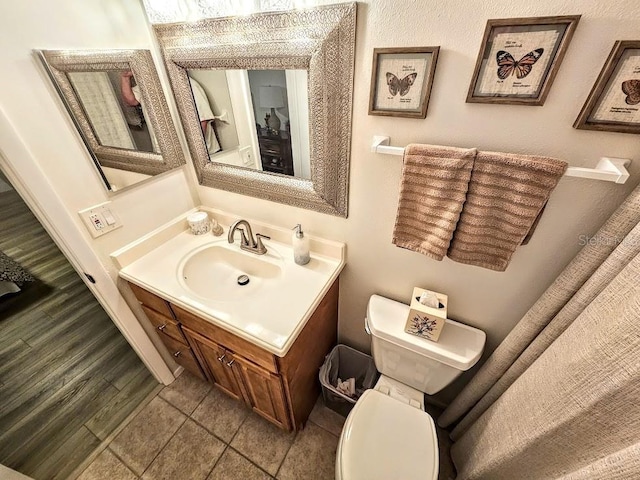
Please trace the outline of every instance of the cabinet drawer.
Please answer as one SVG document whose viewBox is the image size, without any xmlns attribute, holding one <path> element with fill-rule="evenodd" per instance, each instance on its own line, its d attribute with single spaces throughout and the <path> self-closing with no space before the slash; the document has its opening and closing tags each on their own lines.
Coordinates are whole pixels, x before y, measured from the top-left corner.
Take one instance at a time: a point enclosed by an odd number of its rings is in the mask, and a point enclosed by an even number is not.
<svg viewBox="0 0 640 480">
<path fill-rule="evenodd" d="M 168 302 L 157 296 L 136 285 L 129 283 L 129 285 L 136 297 L 141 303 L 167 317 L 174 318 L 174 316 Z"/>
<path fill-rule="evenodd" d="M 261 150 L 263 149 L 267 149 L 275 151 L 279 153 L 281 150 L 281 142 L 278 140 L 273 140 L 261 138 L 259 143 L 260 145 Z"/>
<path fill-rule="evenodd" d="M 203 379 L 203 380 L 207 380 L 201 369 L 190 347 L 189 347 L 162 333 L 159 333 L 159 336 L 170 352 L 173 356 L 176 362 L 190 372 Z"/>
<path fill-rule="evenodd" d="M 274 373 L 278 373 L 277 363 L 273 354 L 227 331 L 176 306 L 172 306 L 176 314 L 177 319 L 183 324 L 193 330 L 202 334 L 222 346 L 244 357 L 254 363 Z"/>
<path fill-rule="evenodd" d="M 262 155 L 267 156 L 281 157 L 281 152 L 280 148 L 272 147 L 265 147 L 261 149 L 261 151 Z"/>
<path fill-rule="evenodd" d="M 143 310 L 152 324 L 155 326 L 158 331 L 163 333 L 182 343 L 186 346 L 189 346 L 181 331 L 178 323 L 174 320 L 159 314 L 159 313 L 143 305 L 142 306 Z"/>
</svg>

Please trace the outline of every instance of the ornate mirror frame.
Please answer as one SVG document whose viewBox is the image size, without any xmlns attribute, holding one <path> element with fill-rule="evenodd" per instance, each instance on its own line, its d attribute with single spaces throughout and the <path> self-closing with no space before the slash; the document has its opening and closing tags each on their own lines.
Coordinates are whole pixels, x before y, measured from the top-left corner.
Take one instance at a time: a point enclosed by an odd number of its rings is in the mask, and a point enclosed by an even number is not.
<svg viewBox="0 0 640 480">
<path fill-rule="evenodd" d="M 343 217 L 348 214 L 348 191 L 354 63 L 356 3 L 346 3 L 301 10 L 255 14 L 247 16 L 203 20 L 191 23 L 162 24 L 153 26 L 159 41 L 181 119 L 200 184 Z M 210 162 L 203 138 L 187 76 L 187 69 L 228 69 L 269 70 L 308 69 L 309 114 L 311 171 L 310 180 Z"/>
<path fill-rule="evenodd" d="M 57 50 L 42 50 L 37 53 L 70 115 L 106 185 L 110 191 L 112 189 L 100 167 L 107 167 L 150 175 L 154 175 L 168 171 L 185 164 L 185 159 L 170 115 L 168 106 L 149 50 L 101 50 L 97 51 Z M 115 70 L 131 70 L 140 89 L 145 110 L 146 120 L 152 125 L 161 153 L 130 150 L 100 144 L 67 74 L 74 72 L 101 72 Z"/>
</svg>

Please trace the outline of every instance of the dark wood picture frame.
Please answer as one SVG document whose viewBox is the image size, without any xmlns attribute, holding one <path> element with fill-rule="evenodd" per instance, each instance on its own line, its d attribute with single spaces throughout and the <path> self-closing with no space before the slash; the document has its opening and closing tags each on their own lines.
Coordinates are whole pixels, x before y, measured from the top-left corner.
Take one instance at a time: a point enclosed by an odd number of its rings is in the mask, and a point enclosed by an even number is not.
<svg viewBox="0 0 640 480">
<path fill-rule="evenodd" d="M 486 26 L 466 100 L 467 103 L 482 103 L 539 106 L 543 105 L 545 101 L 581 16 L 576 14 L 571 16 L 554 16 L 488 20 Z M 505 34 L 523 35 L 545 31 L 544 27 L 548 27 L 547 31 L 558 31 L 559 36 L 549 53 L 549 48 L 532 48 L 531 52 L 518 59 L 514 59 L 509 52 L 503 51 L 502 65 L 507 64 L 502 71 L 507 73 L 506 77 L 501 77 L 497 74 L 499 70 L 498 59 L 493 56 L 489 58 L 492 48 L 494 39 L 500 29 Z M 501 78 L 495 82 L 501 82 L 516 73 L 518 80 L 526 77 L 546 49 L 552 59 L 546 61 L 540 80 L 535 85 L 535 92 L 527 94 L 491 93 L 478 94 L 478 88 L 483 87 L 477 83 L 482 80 L 482 75 L 487 68 L 495 69 L 497 77 Z M 524 64 L 529 71 L 520 76 L 525 56 L 529 61 L 529 68 Z M 515 47 L 523 47 L 513 42 Z"/>
<path fill-rule="evenodd" d="M 435 45 L 426 47 L 374 48 L 373 57 L 369 108 L 368 115 L 374 115 L 425 119 L 426 115 L 440 47 Z M 397 60 L 404 58 L 411 60 L 412 55 L 417 59 L 427 59 L 423 69 L 411 73 L 400 78 L 400 72 L 386 72 L 387 79 L 383 82 L 380 76 L 381 56 L 389 56 L 391 61 L 395 55 Z M 392 106 L 380 107 L 379 102 L 382 94 L 388 90 L 387 99 L 405 97 L 414 83 L 409 77 L 418 78 L 422 72 L 418 106 L 413 108 L 393 108 Z M 384 90 L 379 89 L 384 84 Z M 406 69 L 403 73 L 407 73 Z"/>
<path fill-rule="evenodd" d="M 578 129 L 583 129 L 638 134 L 640 133 L 640 123 L 628 122 L 616 120 L 598 120 L 592 118 L 605 97 L 612 95 L 612 89 L 617 87 L 618 83 L 613 84 L 614 75 L 621 66 L 621 62 L 626 50 L 638 50 L 638 65 L 640 70 L 640 40 L 636 41 L 616 41 L 590 93 L 573 126 Z M 637 93 L 627 93 L 622 85 L 620 89 L 620 104 L 624 101 L 626 105 L 639 105 L 636 107 L 612 106 L 612 109 L 625 110 L 625 109 L 638 111 L 640 107 L 640 72 L 632 79 L 628 81 L 634 82 Z"/>
</svg>

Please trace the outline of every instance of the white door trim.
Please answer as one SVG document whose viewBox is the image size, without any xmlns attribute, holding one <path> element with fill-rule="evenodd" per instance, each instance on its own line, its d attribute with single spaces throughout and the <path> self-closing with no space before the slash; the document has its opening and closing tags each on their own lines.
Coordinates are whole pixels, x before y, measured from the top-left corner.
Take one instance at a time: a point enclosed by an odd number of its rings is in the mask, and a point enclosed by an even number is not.
<svg viewBox="0 0 640 480">
<path fill-rule="evenodd" d="M 76 223 L 40 168 L 28 147 L 0 107 L 0 166 L 7 177 L 74 268 L 123 335 L 158 381 L 166 385 L 174 381 L 174 376 L 151 341 L 120 293 L 116 285 Z M 95 284 L 89 283 L 82 272 L 90 273 L 95 280 Z"/>
</svg>

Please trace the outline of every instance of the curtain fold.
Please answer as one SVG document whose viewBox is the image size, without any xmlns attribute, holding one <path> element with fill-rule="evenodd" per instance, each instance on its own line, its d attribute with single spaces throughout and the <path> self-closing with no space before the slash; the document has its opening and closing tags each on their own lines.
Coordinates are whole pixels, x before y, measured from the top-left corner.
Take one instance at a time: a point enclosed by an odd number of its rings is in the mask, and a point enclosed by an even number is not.
<svg viewBox="0 0 640 480">
<path fill-rule="evenodd" d="M 639 444 L 640 414 L 640 188 L 637 188 L 529 311 L 463 391 L 437 421 L 442 425 L 457 423 L 451 434 L 455 441 L 451 453 L 459 475 L 456 480 L 545 479 L 565 480 L 634 478 L 640 467 Z"/>
<path fill-rule="evenodd" d="M 72 72 L 69 77 L 85 111 L 97 139 L 100 145 L 135 150 L 135 145 L 123 113 L 117 96 L 106 72 Z"/>
<path fill-rule="evenodd" d="M 438 423 L 442 428 L 447 427 L 458 421 L 473 408 L 472 416 L 463 424 L 467 425 L 482 414 L 491 403 L 488 397 L 483 403 L 482 398 L 492 390 L 490 397 L 494 399 L 504 392 L 517 376 L 517 371 L 536 359 L 535 350 L 519 359 L 525 351 L 547 326 L 558 316 L 558 323 L 546 333 L 552 337 L 546 339 L 547 344 L 579 315 L 589 303 L 595 299 L 605 286 L 608 278 L 616 274 L 622 260 L 609 259 L 619 245 L 640 222 L 640 188 L 638 186 L 579 253 L 525 315 L 493 353 L 478 372 L 438 419 Z M 464 426 L 456 429 L 456 437 L 464 430 Z M 512 366 L 514 370 L 502 380 L 501 379 Z M 636 242 L 635 248 L 640 248 L 640 242 Z M 600 269 L 599 275 L 594 277 L 595 272 Z M 543 337 L 537 341 L 543 342 Z"/>
<path fill-rule="evenodd" d="M 591 480 L 595 479 L 622 480 L 636 479 L 640 478 L 640 464 L 637 460 L 640 456 L 640 442 L 625 449 L 605 457 L 590 465 L 560 478 L 559 480 Z"/>
</svg>

